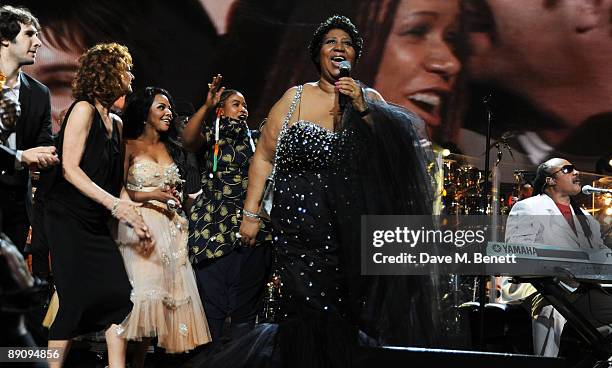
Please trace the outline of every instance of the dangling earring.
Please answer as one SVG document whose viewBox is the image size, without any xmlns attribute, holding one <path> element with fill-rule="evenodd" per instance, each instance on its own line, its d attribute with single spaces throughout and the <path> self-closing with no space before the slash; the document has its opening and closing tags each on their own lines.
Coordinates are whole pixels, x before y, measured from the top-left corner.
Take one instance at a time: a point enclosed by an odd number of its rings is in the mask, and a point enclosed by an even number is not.
<svg viewBox="0 0 612 368">
<path fill-rule="evenodd" d="M 146 125 L 147 123 L 147 121 L 145 121 L 144 120 L 143 125 Z"/>
</svg>

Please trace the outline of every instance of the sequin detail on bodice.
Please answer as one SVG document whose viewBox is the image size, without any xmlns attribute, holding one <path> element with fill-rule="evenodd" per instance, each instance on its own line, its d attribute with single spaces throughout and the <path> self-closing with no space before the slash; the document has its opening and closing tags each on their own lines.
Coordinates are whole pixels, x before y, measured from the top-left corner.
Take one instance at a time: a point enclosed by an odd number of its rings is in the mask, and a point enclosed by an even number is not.
<svg viewBox="0 0 612 368">
<path fill-rule="evenodd" d="M 182 182 L 177 165 L 173 163 L 168 165 L 162 165 L 150 160 L 143 160 L 135 162 L 130 168 L 129 167 L 126 188 L 129 190 L 144 192 L 149 192 L 158 188 L 163 189 L 166 185 L 175 186 Z"/>
<path fill-rule="evenodd" d="M 340 143 L 347 132 L 334 132 L 314 123 L 304 120 L 300 120 L 289 127 L 284 135 L 280 139 L 278 146 L 278 153 L 277 172 L 284 172 L 311 171 L 323 170 L 332 166 L 335 161 L 339 158 L 340 150 Z"/>
</svg>

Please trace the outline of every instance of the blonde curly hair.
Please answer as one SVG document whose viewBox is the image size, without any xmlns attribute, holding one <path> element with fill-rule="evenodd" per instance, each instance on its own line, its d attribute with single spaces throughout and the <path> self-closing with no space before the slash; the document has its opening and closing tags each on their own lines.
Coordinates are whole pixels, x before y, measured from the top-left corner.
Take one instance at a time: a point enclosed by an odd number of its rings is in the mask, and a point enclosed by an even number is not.
<svg viewBox="0 0 612 368">
<path fill-rule="evenodd" d="M 80 66 L 72 83 L 72 91 L 73 97 L 77 100 L 85 100 L 93 103 L 95 99 L 106 105 L 110 105 L 115 102 L 118 98 L 128 93 L 124 80 L 126 74 L 129 73 L 132 66 L 132 58 L 127 47 L 116 43 L 105 43 L 95 45 L 86 51 L 79 59 Z"/>
</svg>

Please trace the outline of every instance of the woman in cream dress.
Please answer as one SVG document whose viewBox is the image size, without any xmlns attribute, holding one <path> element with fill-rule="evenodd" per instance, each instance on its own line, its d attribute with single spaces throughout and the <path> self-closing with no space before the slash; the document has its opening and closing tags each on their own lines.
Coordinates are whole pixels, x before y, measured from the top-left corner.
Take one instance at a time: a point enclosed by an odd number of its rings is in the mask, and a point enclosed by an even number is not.
<svg viewBox="0 0 612 368">
<path fill-rule="evenodd" d="M 144 203 L 139 209 L 155 241 L 155 247 L 147 253 L 139 246 L 132 228 L 124 224 L 119 225 L 117 239 L 133 289 L 131 296 L 134 306 L 131 314 L 121 326 L 119 332 L 120 336 L 132 340 L 144 340 L 139 356 L 143 360 L 150 338 L 157 337 L 158 345 L 171 354 L 188 351 L 211 340 L 206 320 L 187 252 L 188 222 L 180 213 L 181 196 L 180 189 L 182 182 L 180 175 L 185 158 L 179 143 L 175 140 L 174 115 L 172 111 L 172 99 L 168 92 L 160 88 L 149 87 L 130 96 L 124 116 L 125 124 L 126 147 L 124 170 L 126 191 L 133 201 Z"/>
</svg>

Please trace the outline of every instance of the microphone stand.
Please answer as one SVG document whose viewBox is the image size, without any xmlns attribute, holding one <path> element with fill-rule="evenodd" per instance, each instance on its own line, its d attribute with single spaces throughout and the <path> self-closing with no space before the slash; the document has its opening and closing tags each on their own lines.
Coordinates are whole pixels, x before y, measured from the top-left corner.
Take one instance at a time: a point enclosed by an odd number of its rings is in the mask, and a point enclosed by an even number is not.
<svg viewBox="0 0 612 368">
<path fill-rule="evenodd" d="M 486 216 L 488 207 L 488 194 L 490 190 L 489 178 L 490 174 L 490 159 L 491 137 L 492 113 L 492 108 L 491 104 L 492 96 L 492 92 L 489 92 L 483 99 L 483 103 L 485 106 L 487 117 L 487 125 L 485 157 L 484 178 L 484 183 L 482 203 Z M 478 298 L 480 306 L 479 313 L 479 344 L 481 349 L 485 350 L 485 306 L 488 301 L 487 299 L 486 284 L 489 277 L 488 275 L 482 275 L 478 277 L 480 286 Z M 489 229 L 491 224 L 487 222 Z"/>
</svg>

